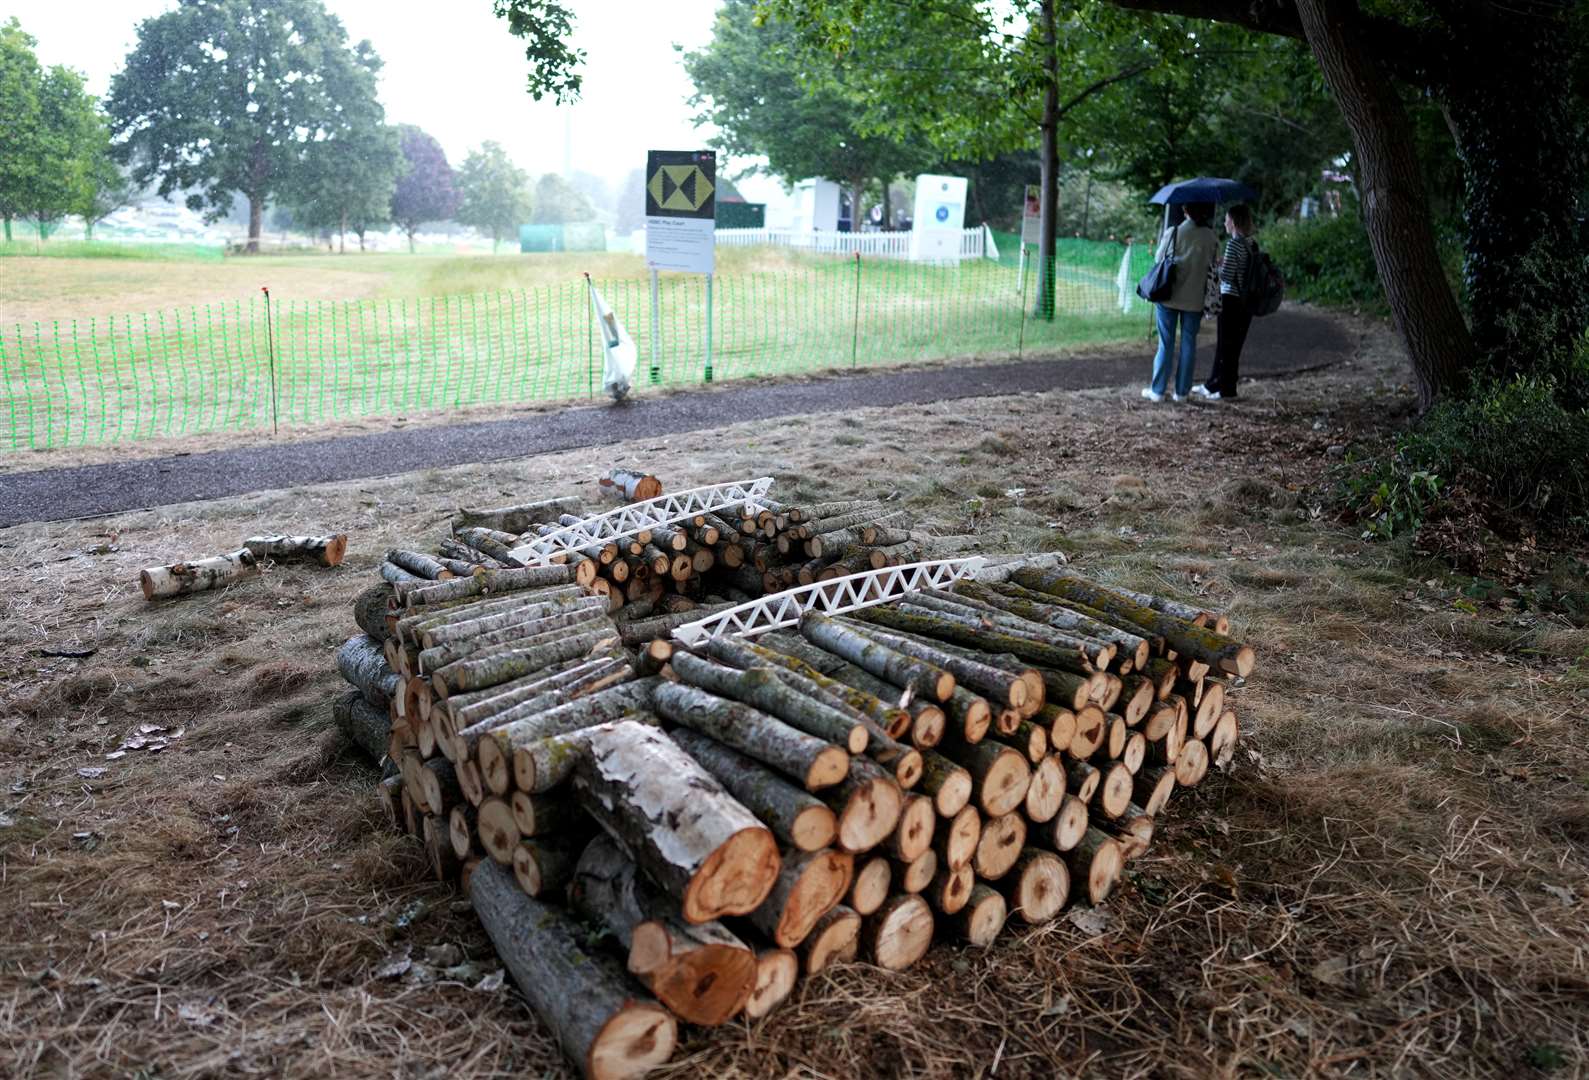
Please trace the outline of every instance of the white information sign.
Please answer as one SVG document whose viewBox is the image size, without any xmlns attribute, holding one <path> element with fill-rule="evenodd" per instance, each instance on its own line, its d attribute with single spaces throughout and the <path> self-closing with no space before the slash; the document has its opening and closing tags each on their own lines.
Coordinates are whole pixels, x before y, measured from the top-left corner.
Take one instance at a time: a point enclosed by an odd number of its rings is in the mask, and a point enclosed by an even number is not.
<svg viewBox="0 0 1589 1080">
<path fill-rule="evenodd" d="M 967 182 L 965 178 L 925 174 L 917 176 L 911 243 L 911 259 L 919 261 L 959 260 L 964 223 Z"/>
</svg>

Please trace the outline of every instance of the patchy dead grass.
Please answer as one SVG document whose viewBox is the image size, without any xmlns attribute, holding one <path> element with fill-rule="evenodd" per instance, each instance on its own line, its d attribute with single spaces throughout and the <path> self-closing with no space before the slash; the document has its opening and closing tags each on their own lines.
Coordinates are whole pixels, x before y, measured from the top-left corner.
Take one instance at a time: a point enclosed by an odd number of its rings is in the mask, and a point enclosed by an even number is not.
<svg viewBox="0 0 1589 1080">
<path fill-rule="evenodd" d="M 1375 330 L 1353 367 L 1250 388 L 1238 408 L 1147 407 L 1127 391 L 1017 397 L 803 418 L 582 451 L 0 533 L 9 591 L 0 604 L 0 882 L 6 900 L 0 946 L 0 1068 L 6 1075 L 561 1076 L 556 1049 L 511 989 L 473 989 L 497 965 L 465 902 L 430 881 L 415 846 L 385 830 L 369 792 L 373 775 L 331 732 L 332 653 L 351 628 L 348 605 L 387 545 L 433 536 L 452 507 L 567 489 L 597 497 L 590 479 L 607 460 L 643 460 L 676 485 L 771 472 L 789 497 L 818 499 L 868 491 L 907 508 L 951 550 L 1062 549 L 1090 574 L 1226 608 L 1261 655 L 1257 675 L 1233 694 L 1245 735 L 1234 769 L 1175 799 L 1153 847 L 1098 918 L 1008 932 L 985 953 L 945 948 L 899 975 L 853 966 L 823 974 L 765 1022 L 689 1032 L 668 1076 L 1571 1076 L 1589 1072 L 1589 758 L 1581 731 L 1589 684 L 1586 631 L 1552 619 L 1456 604 L 1452 584 L 1317 518 L 1306 494 L 1336 445 L 1379 426 L 1405 398 L 1385 335 Z M 149 606 L 134 587 L 138 567 L 232 547 L 247 533 L 346 529 L 354 555 L 336 572 L 279 569 L 224 592 Z M 147 724 L 167 747 L 106 758 Z M 70 645 L 98 650 L 85 660 L 40 655 Z"/>
</svg>

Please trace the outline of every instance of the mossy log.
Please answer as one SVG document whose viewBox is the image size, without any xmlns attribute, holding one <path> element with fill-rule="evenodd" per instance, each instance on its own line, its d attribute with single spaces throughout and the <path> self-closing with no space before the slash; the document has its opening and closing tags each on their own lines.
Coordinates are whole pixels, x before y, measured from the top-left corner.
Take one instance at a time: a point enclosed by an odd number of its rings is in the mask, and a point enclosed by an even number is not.
<svg viewBox="0 0 1589 1080">
<path fill-rule="evenodd" d="M 576 609 L 558 614 L 549 614 L 422 650 L 416 656 L 416 674 L 432 674 L 450 665 L 465 660 L 479 660 L 502 654 L 529 650 L 545 645 L 553 645 L 570 636 L 605 632 L 609 638 L 617 635 L 603 610 Z"/>
<path fill-rule="evenodd" d="M 1065 605 L 1054 602 L 1054 597 L 1011 584 L 984 585 L 973 582 L 956 583 L 955 591 L 980 600 L 1034 623 L 1111 643 L 1117 647 L 1116 657 L 1128 662 L 1132 670 L 1140 669 L 1153 653 L 1153 642 L 1139 631 L 1126 630 Z"/>
<path fill-rule="evenodd" d="M 890 633 L 880 627 L 863 621 L 851 623 L 846 621 L 847 625 L 886 647 L 944 669 L 954 675 L 961 687 L 998 703 L 1013 708 L 1023 708 L 1028 702 L 1031 683 L 1024 675 L 953 654 L 943 649 L 897 634 Z"/>
<path fill-rule="evenodd" d="M 708 736 L 775 769 L 812 791 L 834 786 L 847 776 L 850 757 L 845 750 L 741 703 L 716 696 L 694 686 L 662 682 L 652 693 L 653 707 L 663 717 Z"/>
<path fill-rule="evenodd" d="M 831 845 L 837 838 L 837 816 L 824 802 L 779 775 L 768 767 L 706 736 L 681 727 L 672 734 L 674 741 L 722 784 L 733 796 L 770 829 L 780 841 L 798 851 L 818 851 Z"/>
<path fill-rule="evenodd" d="M 549 736 L 560 735 L 650 709 L 653 690 L 661 683 L 658 678 L 620 684 L 484 732 L 475 740 L 474 757 L 482 771 L 482 777 L 489 791 L 500 794 L 515 788 L 528 791 L 534 790 L 533 785 L 522 781 L 516 752 Z M 475 728 L 459 734 L 458 739 L 467 744 Z"/>
<path fill-rule="evenodd" d="M 785 681 L 831 705 L 848 709 L 864 722 L 870 721 L 868 728 L 874 739 L 878 733 L 897 739 L 910 728 L 911 714 L 874 694 L 850 687 L 797 657 L 770 646 L 719 637 L 708 640 L 704 650 L 714 658 L 740 668 L 767 667 L 778 671 L 782 679 L 784 671 L 799 678 Z"/>
<path fill-rule="evenodd" d="M 445 717 L 444 729 L 451 737 L 470 732 L 480 723 L 493 723 L 497 726 L 523 718 L 513 712 L 519 705 L 554 695 L 561 702 L 576 699 L 633 679 L 636 673 L 628 661 L 617 656 L 601 656 L 594 658 L 578 657 L 517 680 L 475 692 L 449 697 L 438 712 Z M 467 738 L 465 750 L 472 751 L 477 731 Z"/>
<path fill-rule="evenodd" d="M 369 637 L 378 642 L 384 642 L 389 633 L 386 618 L 387 611 L 394 596 L 394 590 L 389 583 L 383 581 L 363 589 L 355 598 L 353 605 L 354 621 Z"/>
<path fill-rule="evenodd" d="M 919 790 L 933 798 L 936 811 L 941 817 L 952 818 L 967 805 L 975 791 L 976 785 L 969 771 L 964 767 L 935 751 L 923 751 L 923 776 L 918 786 Z"/>
<path fill-rule="evenodd" d="M 589 655 L 614 643 L 614 633 L 606 627 L 535 645 L 528 648 L 510 649 L 479 657 L 467 657 L 432 672 L 431 682 L 439 697 L 445 699 L 456 692 L 477 690 L 518 679 L 560 662 Z"/>
<path fill-rule="evenodd" d="M 985 741 L 975 745 L 942 746 L 946 756 L 966 768 L 973 780 L 975 798 L 982 812 L 989 817 L 998 817 L 1011 812 L 1021 805 L 1031 778 L 1031 769 L 1024 755 L 1000 743 Z"/>
<path fill-rule="evenodd" d="M 929 590 L 905 597 L 898 610 L 919 615 L 932 615 L 956 621 L 965 625 L 986 627 L 996 632 L 1056 647 L 1076 650 L 1085 660 L 1101 669 L 1106 668 L 1113 662 L 1118 648 L 1113 644 L 1079 632 L 1061 630 L 1014 615 L 995 606 L 957 593 Z"/>
<path fill-rule="evenodd" d="M 412 609 L 449 601 L 484 595 L 494 595 L 550 586 L 564 586 L 575 584 L 575 569 L 568 564 L 531 567 L 511 567 L 504 569 L 486 570 L 468 577 L 460 577 L 444 582 L 397 586 L 397 597 L 404 607 Z"/>
<path fill-rule="evenodd" d="M 852 614 L 857 618 L 893 629 L 907 631 L 930 638 L 981 649 L 989 653 L 1007 653 L 1030 663 L 1060 670 L 1088 671 L 1088 662 L 1079 649 L 1059 647 L 1004 633 L 936 612 L 910 613 L 903 606 L 899 609 L 884 607 L 863 609 Z"/>
<path fill-rule="evenodd" d="M 870 740 L 868 728 L 851 714 L 831 707 L 796 690 L 765 669 L 740 670 L 712 662 L 681 651 L 672 658 L 673 669 L 682 682 L 725 698 L 729 698 L 773 716 L 793 727 L 843 748 L 852 754 L 864 753 Z"/>
<path fill-rule="evenodd" d="M 882 646 L 863 635 L 817 612 L 807 611 L 801 619 L 799 632 L 814 644 L 845 659 L 875 676 L 901 688 L 908 688 L 939 703 L 948 700 L 955 687 L 955 677 L 943 669 Z"/>
<path fill-rule="evenodd" d="M 650 712 L 639 711 L 623 714 L 621 719 L 593 725 L 556 735 L 545 736 L 514 751 L 514 779 L 519 790 L 534 794 L 539 794 L 554 790 L 569 780 L 593 733 L 608 730 L 617 722 L 634 722 L 660 727 L 662 721 Z M 477 763 L 470 761 L 460 768 L 460 774 L 467 774 L 471 768 L 478 777 L 480 771 Z M 480 782 L 480 793 L 484 795 L 483 778 Z"/>
</svg>

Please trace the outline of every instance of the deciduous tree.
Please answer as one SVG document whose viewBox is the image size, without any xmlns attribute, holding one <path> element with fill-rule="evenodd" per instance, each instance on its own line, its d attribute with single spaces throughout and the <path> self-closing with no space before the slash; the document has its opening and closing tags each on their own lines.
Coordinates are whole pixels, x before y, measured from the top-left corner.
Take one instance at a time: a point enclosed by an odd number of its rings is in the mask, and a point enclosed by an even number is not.
<svg viewBox="0 0 1589 1080">
<path fill-rule="evenodd" d="M 498 247 L 503 234 L 513 234 L 530 213 L 531 201 L 528 185 L 528 174 L 515 166 L 500 144 L 489 140 L 467 156 L 457 175 L 458 203 L 456 220 L 491 235 L 494 252 Z"/>
<path fill-rule="evenodd" d="M 391 217 L 404 231 L 408 238 L 410 251 L 414 251 L 414 235 L 425 222 L 451 220 L 457 208 L 457 196 L 454 173 L 439 142 L 417 127 L 405 125 L 399 129 L 404 166 L 397 180 L 391 202 Z"/>
<path fill-rule="evenodd" d="M 561 176 L 552 172 L 542 176 L 537 183 L 535 195 L 533 221 L 539 224 L 566 224 L 593 221 L 596 216 L 594 208 L 586 197 Z"/>
</svg>

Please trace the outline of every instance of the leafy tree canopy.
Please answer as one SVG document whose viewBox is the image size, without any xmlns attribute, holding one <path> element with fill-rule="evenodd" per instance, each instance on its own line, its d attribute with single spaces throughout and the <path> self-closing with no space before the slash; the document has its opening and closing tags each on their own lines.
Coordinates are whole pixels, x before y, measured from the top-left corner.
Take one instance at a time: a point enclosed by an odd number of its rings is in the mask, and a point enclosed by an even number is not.
<svg viewBox="0 0 1589 1080">
<path fill-rule="evenodd" d="M 542 176 L 537 183 L 535 193 L 533 222 L 539 224 L 565 224 L 595 221 L 596 213 L 590 199 L 559 174 L 549 173 Z"/>
<path fill-rule="evenodd" d="M 531 67 L 527 79 L 527 92 L 537 101 L 549 96 L 560 104 L 577 99 L 583 78 L 578 70 L 585 58 L 584 52 L 568 46 L 573 30 L 573 15 L 560 0 L 494 0 L 494 13 L 507 22 L 509 32 L 526 42 L 525 56 Z"/>
<path fill-rule="evenodd" d="M 399 128 L 401 152 L 405 162 L 396 182 L 391 202 L 391 217 L 407 234 L 412 252 L 415 234 L 424 222 L 451 220 L 457 208 L 457 196 L 454 173 L 439 142 L 417 127 L 406 125 Z"/>
<path fill-rule="evenodd" d="M 458 199 L 457 220 L 490 235 L 495 249 L 504 234 L 513 235 L 529 214 L 531 202 L 527 173 L 515 166 L 499 143 L 487 141 L 467 156 L 457 176 Z"/>
</svg>

